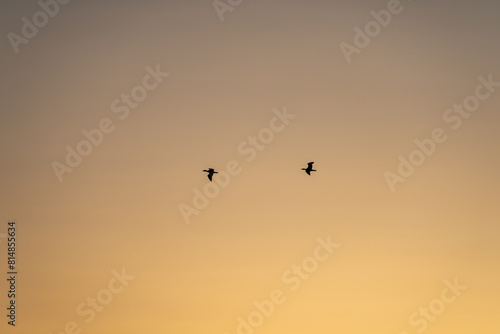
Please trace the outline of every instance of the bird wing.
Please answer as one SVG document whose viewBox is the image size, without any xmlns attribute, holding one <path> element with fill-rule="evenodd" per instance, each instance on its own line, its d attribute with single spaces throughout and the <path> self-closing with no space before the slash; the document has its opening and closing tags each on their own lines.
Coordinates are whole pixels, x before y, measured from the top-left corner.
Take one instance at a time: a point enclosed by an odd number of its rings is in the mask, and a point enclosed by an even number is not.
<svg viewBox="0 0 500 334">
<path fill-rule="evenodd" d="M 209 180 L 212 181 L 212 179 L 213 173 L 210 173 L 207 175 Z"/>
<path fill-rule="evenodd" d="M 308 164 L 308 168 L 312 169 L 312 164 L 313 166 L 314 162 L 309 162 Z"/>
<path fill-rule="evenodd" d="M 305 170 L 308 175 L 310 175 L 310 170 L 308 169 L 309 170 Z"/>
</svg>

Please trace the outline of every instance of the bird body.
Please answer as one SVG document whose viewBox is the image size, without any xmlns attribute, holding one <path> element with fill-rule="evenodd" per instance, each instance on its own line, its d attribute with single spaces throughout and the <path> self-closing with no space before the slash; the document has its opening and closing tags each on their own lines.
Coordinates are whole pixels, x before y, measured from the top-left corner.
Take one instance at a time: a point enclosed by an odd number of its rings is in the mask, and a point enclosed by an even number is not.
<svg viewBox="0 0 500 334">
<path fill-rule="evenodd" d="M 310 172 L 315 171 L 312 166 L 314 163 L 315 162 L 310 162 L 309 161 L 308 166 L 307 168 L 302 168 L 302 170 L 303 170 L 309 175 L 311 175 Z"/>
<path fill-rule="evenodd" d="M 212 168 L 207 169 L 209 170 L 203 170 L 203 171 L 208 173 L 208 175 L 207 176 L 210 181 L 212 181 L 213 174 L 217 173 L 219 172 L 214 172 L 216 171 Z"/>
</svg>

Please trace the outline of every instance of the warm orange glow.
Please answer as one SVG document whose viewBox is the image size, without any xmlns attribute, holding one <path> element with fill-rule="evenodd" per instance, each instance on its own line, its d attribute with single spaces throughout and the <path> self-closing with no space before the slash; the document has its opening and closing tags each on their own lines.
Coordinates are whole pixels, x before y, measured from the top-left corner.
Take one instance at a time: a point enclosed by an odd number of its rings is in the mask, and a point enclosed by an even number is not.
<svg viewBox="0 0 500 334">
<path fill-rule="evenodd" d="M 4 38 L 2 89 L 2 183 L 0 233 L 5 233 L 8 219 L 18 222 L 19 304 L 16 333 L 61 333 L 72 320 L 84 334 L 141 333 L 227 334 L 262 334 L 356 334 L 456 334 L 498 333 L 499 226 L 498 222 L 500 87 L 481 88 L 481 94 L 492 93 L 455 129 L 443 118 L 447 110 L 475 93 L 480 76 L 500 81 L 497 1 L 435 3 L 422 1 L 400 1 L 404 9 L 348 63 L 339 46 L 343 42 L 354 44 L 355 30 L 373 19 L 369 11 L 386 9 L 388 1 L 244 1 L 220 19 L 211 1 L 71 1 L 15 54 L 8 39 Z M 434 128 L 442 128 L 447 138 L 392 192 L 383 173 L 398 173 L 399 155 L 407 159 L 418 146 L 413 141 L 431 138 Z M 2 10 L 4 35 L 21 32 L 22 16 L 31 17 L 39 5 L 11 3 Z M 87 138 L 83 130 L 98 143 L 80 150 L 92 150 L 58 179 L 52 165 L 54 161 L 66 165 L 67 146 L 74 150 Z M 205 196 L 205 190 L 219 193 L 193 206 L 196 190 Z M 328 238 L 341 245 L 331 252 L 318 246 Z M 187 225 L 179 207 L 181 202 L 192 209 Z M 207 167 L 220 171 L 207 189 Z M 106 302 L 101 311 L 91 311 L 92 298 Z M 140 96 L 145 98 L 129 106 L 123 94 Z M 312 160 L 317 171 L 308 176 L 301 170 Z M 116 275 L 123 270 L 134 279 L 120 281 Z M 465 289 L 449 289 L 456 279 Z M 5 258 L 6 242 L 1 239 L 1 258 Z M 3 312 L 0 327 L 9 329 Z"/>
</svg>

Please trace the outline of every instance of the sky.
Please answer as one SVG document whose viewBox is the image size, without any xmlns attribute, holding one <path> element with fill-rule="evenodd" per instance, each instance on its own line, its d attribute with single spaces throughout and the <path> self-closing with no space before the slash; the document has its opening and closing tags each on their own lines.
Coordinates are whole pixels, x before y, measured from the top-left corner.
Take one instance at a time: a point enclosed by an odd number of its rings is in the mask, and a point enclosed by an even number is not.
<svg viewBox="0 0 500 334">
<path fill-rule="evenodd" d="M 7 223 L 16 221 L 17 294 L 16 327 L 8 325 L 5 308 L 9 305 L 7 280 L 1 279 L 2 333 L 76 333 L 297 334 L 301 333 L 442 334 L 498 331 L 500 238 L 499 218 L 500 86 L 499 1 L 350 0 L 90 1 L 4 1 L 0 3 L 1 106 L 0 248 L 3 274 L 7 277 Z M 211 183 L 203 170 L 209 168 L 219 171 Z M 309 176 L 302 171 L 310 161 L 316 170 Z"/>
</svg>

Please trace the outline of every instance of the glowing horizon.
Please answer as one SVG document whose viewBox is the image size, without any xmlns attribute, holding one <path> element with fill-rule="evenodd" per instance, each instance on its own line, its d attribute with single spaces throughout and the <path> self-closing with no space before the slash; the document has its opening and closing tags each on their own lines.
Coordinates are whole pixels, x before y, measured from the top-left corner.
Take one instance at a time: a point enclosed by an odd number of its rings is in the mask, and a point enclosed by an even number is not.
<svg viewBox="0 0 500 334">
<path fill-rule="evenodd" d="M 500 254 L 498 216 L 499 122 L 500 76 L 497 14 L 500 4 L 490 0 L 429 3 L 422 1 L 228 1 L 78 1 L 46 0 L 39 2 L 5 2 L 1 11 L 3 38 L 2 181 L 0 251 L 7 260 L 7 222 L 14 219 L 17 226 L 16 327 L 7 325 L 8 296 L 3 296 L 5 333 L 80 333 L 293 334 L 361 333 L 378 334 L 463 334 L 498 331 L 498 262 Z M 203 170 L 216 170 L 211 183 Z M 311 176 L 301 170 L 314 161 Z M 1 293 L 7 293 L 10 284 L 4 279 Z"/>
</svg>

